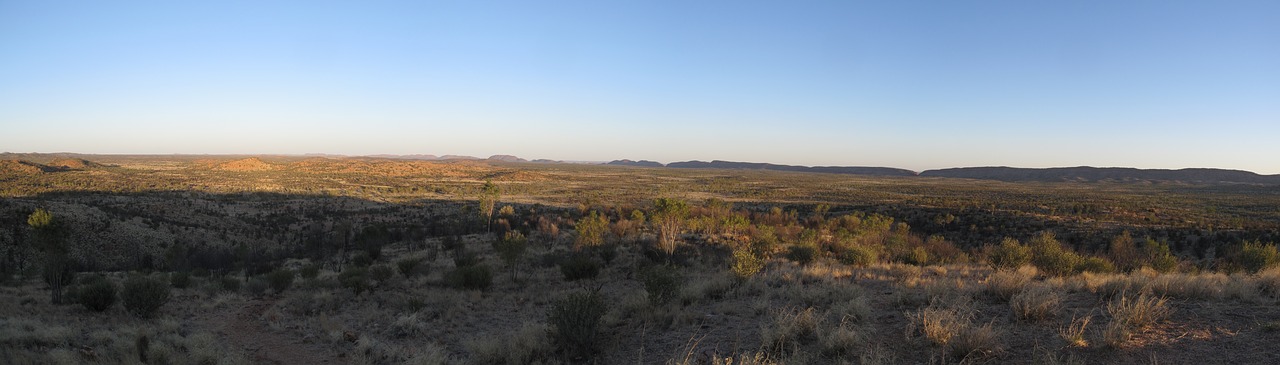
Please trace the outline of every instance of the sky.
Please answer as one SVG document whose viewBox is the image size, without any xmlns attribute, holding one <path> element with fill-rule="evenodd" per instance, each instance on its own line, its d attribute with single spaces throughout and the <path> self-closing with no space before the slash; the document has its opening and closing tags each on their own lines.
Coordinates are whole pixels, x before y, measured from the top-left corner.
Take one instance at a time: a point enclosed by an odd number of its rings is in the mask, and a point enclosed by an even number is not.
<svg viewBox="0 0 1280 365">
<path fill-rule="evenodd" d="M 400 154 L 515 155 L 529 159 L 582 160 L 644 159 L 665 162 L 712 159 L 805 165 L 888 166 L 918 170 L 965 166 L 1119 166 L 1149 168 L 1217 167 L 1280 174 L 1280 2 L 1274 1 L 507 1 L 0 1 L 0 151 L 124 154 Z"/>
</svg>

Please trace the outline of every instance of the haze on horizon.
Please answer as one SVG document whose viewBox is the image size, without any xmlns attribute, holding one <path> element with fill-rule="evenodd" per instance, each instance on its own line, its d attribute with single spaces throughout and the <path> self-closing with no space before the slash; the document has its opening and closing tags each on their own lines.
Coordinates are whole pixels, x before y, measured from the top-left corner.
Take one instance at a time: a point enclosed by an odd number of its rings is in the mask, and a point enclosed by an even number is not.
<svg viewBox="0 0 1280 365">
<path fill-rule="evenodd" d="M 441 2 L 93 2 L 3 1 L 0 10 L 0 151 L 156 154 L 403 154 L 510 155 L 561 160 L 728 160 L 804 165 L 885 166 L 917 170 L 964 166 L 1117 166 L 1147 168 L 1215 167 L 1280 174 L 1280 2 L 1098 1 L 1055 2 L 985 1 L 978 4 L 940 1 L 848 2 L 665 1 Z"/>
</svg>

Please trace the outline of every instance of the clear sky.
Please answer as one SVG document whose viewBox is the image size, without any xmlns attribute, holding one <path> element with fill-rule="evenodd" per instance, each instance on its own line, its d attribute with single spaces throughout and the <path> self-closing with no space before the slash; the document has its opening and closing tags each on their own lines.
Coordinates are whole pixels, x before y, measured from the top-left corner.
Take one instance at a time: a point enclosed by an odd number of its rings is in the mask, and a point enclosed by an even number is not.
<svg viewBox="0 0 1280 365">
<path fill-rule="evenodd" d="M 988 165 L 1035 167 L 1092 165 L 1153 168 L 1218 167 L 1280 174 L 1280 1 L 579 1 L 337 1 L 0 1 L 0 152 L 162 153 L 511 154 L 523 157 L 574 160 L 648 159 L 665 162 L 714 159 L 811 165 L 872 165 L 916 169 Z"/>
</svg>

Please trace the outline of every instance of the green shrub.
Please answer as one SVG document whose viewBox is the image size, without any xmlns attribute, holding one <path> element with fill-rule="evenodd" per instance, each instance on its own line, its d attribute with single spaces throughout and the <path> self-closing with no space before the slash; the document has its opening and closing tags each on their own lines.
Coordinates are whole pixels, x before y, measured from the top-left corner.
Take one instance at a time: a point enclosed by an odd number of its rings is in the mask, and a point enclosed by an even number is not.
<svg viewBox="0 0 1280 365">
<path fill-rule="evenodd" d="M 373 265 L 369 269 L 370 278 L 380 283 L 385 282 L 395 275 L 395 271 L 388 266 L 384 265 Z"/>
<path fill-rule="evenodd" d="M 682 285 L 682 279 L 678 272 L 673 268 L 665 266 L 659 266 L 648 269 L 642 272 L 642 281 L 650 303 L 656 305 L 662 305 L 679 296 Z"/>
<path fill-rule="evenodd" d="M 1248 272 L 1255 273 L 1276 265 L 1280 264 L 1280 253 L 1275 245 L 1271 244 L 1265 244 L 1255 241 L 1244 243 L 1236 259 L 1237 263 Z"/>
<path fill-rule="evenodd" d="M 317 278 L 321 267 L 319 264 L 314 263 L 310 263 L 300 268 L 298 274 L 304 279 L 310 280 Z"/>
<path fill-rule="evenodd" d="M 903 262 L 908 264 L 920 266 L 926 266 L 929 262 L 929 255 L 927 250 L 923 247 L 915 247 L 905 255 Z"/>
<path fill-rule="evenodd" d="M 489 268 L 484 265 L 474 265 L 456 268 L 452 271 L 446 274 L 445 281 L 449 286 L 460 289 L 475 290 L 487 290 L 492 284 L 492 274 Z"/>
<path fill-rule="evenodd" d="M 816 256 L 816 250 L 814 247 L 802 245 L 791 245 L 786 254 L 786 258 L 803 266 L 807 266 L 813 262 Z"/>
<path fill-rule="evenodd" d="M 1031 259 L 1031 252 L 1030 248 L 1022 244 L 1015 239 L 1006 237 L 999 245 L 992 248 L 988 257 L 989 264 L 996 270 L 1007 269 L 1016 269 L 1029 263 Z"/>
<path fill-rule="evenodd" d="M 221 278 L 219 283 L 222 290 L 229 292 L 238 292 L 241 286 L 241 282 L 236 277 L 225 276 Z"/>
<path fill-rule="evenodd" d="M 134 276 L 125 281 L 121 293 L 121 297 L 124 307 L 131 313 L 140 317 L 150 318 L 170 299 L 170 287 L 166 282 L 143 276 Z"/>
<path fill-rule="evenodd" d="M 368 273 L 367 269 L 358 267 L 350 267 L 338 274 L 339 283 L 344 287 L 353 290 L 354 293 L 358 295 L 369 288 L 368 277 Z"/>
<path fill-rule="evenodd" d="M 249 279 L 245 286 L 246 292 L 251 295 L 255 297 L 262 297 L 266 292 L 270 285 L 267 280 L 256 276 Z"/>
<path fill-rule="evenodd" d="M 420 265 L 424 260 L 421 258 L 406 258 L 400 260 L 396 262 L 397 267 L 399 271 L 405 278 L 409 278 L 416 273 L 416 269 L 420 267 Z"/>
<path fill-rule="evenodd" d="M 1116 267 L 1108 260 L 1098 257 L 1087 257 L 1082 260 L 1076 269 L 1079 272 L 1104 273 L 1111 273 L 1116 271 Z"/>
<path fill-rule="evenodd" d="M 1032 254 L 1032 264 L 1046 274 L 1053 276 L 1063 276 L 1075 273 L 1082 260 L 1078 254 L 1063 247 L 1054 237 L 1052 233 L 1044 232 L 1032 239 L 1030 246 Z"/>
<path fill-rule="evenodd" d="M 853 245 L 844 249 L 839 255 L 838 259 L 842 264 L 864 267 L 871 265 L 879 261 L 879 252 L 873 247 L 862 245 Z"/>
<path fill-rule="evenodd" d="M 571 357 L 588 357 L 596 350 L 601 319 L 608 309 L 603 298 L 597 291 L 576 292 L 556 301 L 548 312 L 548 322 L 551 328 L 550 334 L 554 343 L 562 350 Z"/>
<path fill-rule="evenodd" d="M 758 256 L 750 248 L 741 248 L 733 250 L 733 256 L 734 260 L 730 268 L 738 278 L 745 279 L 755 275 L 761 271 L 765 265 L 765 260 Z"/>
<path fill-rule="evenodd" d="M 350 262 L 353 266 L 362 268 L 370 266 L 374 260 L 367 252 L 358 252 L 352 256 Z"/>
<path fill-rule="evenodd" d="M 281 293 L 290 287 L 294 280 L 295 275 L 293 271 L 285 268 L 281 268 L 273 271 L 267 274 L 267 280 L 273 292 L 277 293 Z"/>
<path fill-rule="evenodd" d="M 191 276 L 186 272 L 175 272 L 170 275 L 170 284 L 173 288 L 184 289 L 190 287 L 191 281 Z"/>
<path fill-rule="evenodd" d="M 108 279 L 102 276 L 94 276 L 79 290 L 76 296 L 76 301 L 87 309 L 97 312 L 104 311 L 113 305 L 117 299 L 117 290 L 115 285 Z"/>
<path fill-rule="evenodd" d="M 566 281 L 575 281 L 585 279 L 589 279 L 597 277 L 600 271 L 600 265 L 585 254 L 574 254 L 567 259 L 560 263 L 560 269 Z"/>
</svg>

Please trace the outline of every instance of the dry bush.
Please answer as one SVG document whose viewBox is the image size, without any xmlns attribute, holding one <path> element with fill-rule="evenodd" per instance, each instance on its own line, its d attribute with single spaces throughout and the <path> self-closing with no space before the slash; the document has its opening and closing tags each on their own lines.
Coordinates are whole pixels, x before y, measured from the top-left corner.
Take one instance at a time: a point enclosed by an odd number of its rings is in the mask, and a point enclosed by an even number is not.
<svg viewBox="0 0 1280 365">
<path fill-rule="evenodd" d="M 1171 312 L 1166 298 L 1142 294 L 1136 297 L 1124 296 L 1107 304 L 1107 310 L 1114 320 L 1120 320 L 1135 328 L 1145 328 L 1167 317 Z"/>
<path fill-rule="evenodd" d="M 948 345 L 954 337 L 970 325 L 970 319 L 967 313 L 962 313 L 958 308 L 945 308 L 935 305 L 931 305 L 906 315 L 909 321 L 908 328 L 909 333 L 919 333 L 935 344 L 942 346 Z"/>
<path fill-rule="evenodd" d="M 1172 312 L 1165 298 L 1160 298 L 1146 294 L 1142 294 L 1136 297 L 1123 295 L 1107 304 L 1106 308 L 1112 319 L 1103 333 L 1104 342 L 1110 347 L 1115 348 L 1121 347 L 1130 337 L 1133 331 L 1142 329 L 1152 325 L 1165 318 Z"/>
<path fill-rule="evenodd" d="M 986 292 L 994 296 L 1003 300 L 1009 300 L 1015 295 L 1023 290 L 1034 278 L 1038 274 L 1038 270 L 1031 266 L 1024 266 L 1016 270 L 1003 270 L 992 273 L 986 280 Z"/>
<path fill-rule="evenodd" d="M 819 336 L 821 337 L 822 353 L 827 356 L 838 357 L 851 354 L 865 341 L 861 333 L 855 329 L 851 322 L 854 318 L 847 317 L 843 317 L 838 324 L 830 328 L 826 328 L 819 331 Z"/>
<path fill-rule="evenodd" d="M 870 305 L 868 299 L 864 296 L 860 295 L 851 299 L 837 302 L 831 307 L 831 313 L 836 316 L 843 319 L 848 319 L 855 322 L 863 321 L 869 318 L 873 314 L 873 309 Z"/>
<path fill-rule="evenodd" d="M 1280 266 L 1274 267 L 1258 272 L 1255 277 L 1256 278 L 1257 286 L 1261 292 L 1276 297 L 1280 297 Z"/>
<path fill-rule="evenodd" d="M 1150 288 L 1154 294 L 1170 297 L 1190 299 L 1220 299 L 1223 295 L 1223 290 L 1229 280 L 1226 275 L 1219 273 L 1188 274 L 1182 273 L 1160 274 L 1150 282 Z"/>
<path fill-rule="evenodd" d="M 960 359 L 970 359 L 986 357 L 998 351 L 1002 348 L 1000 340 L 1000 335 L 994 327 L 992 322 L 982 326 L 974 326 L 970 325 L 960 329 L 950 342 L 950 352 L 953 358 Z"/>
<path fill-rule="evenodd" d="M 1086 330 L 1092 319 L 1092 315 L 1087 317 L 1077 318 L 1073 319 L 1067 326 L 1059 329 L 1059 336 L 1072 347 L 1079 347 L 1083 348 L 1088 346 L 1088 342 L 1085 337 Z"/>
<path fill-rule="evenodd" d="M 762 344 L 777 351 L 785 351 L 815 337 L 819 325 L 823 318 L 813 307 L 802 309 L 788 308 L 775 311 L 771 325 L 761 328 L 761 336 Z"/>
<path fill-rule="evenodd" d="M 1010 298 L 1009 304 L 1015 317 L 1020 320 L 1030 320 L 1037 321 L 1055 317 L 1062 307 L 1063 295 L 1061 291 L 1049 285 L 1040 284 L 1027 286 L 1024 290 Z"/>
<path fill-rule="evenodd" d="M 405 362 L 406 365 L 443 365 L 454 364 L 458 362 L 449 353 L 445 348 L 433 343 L 427 343 L 419 345 L 415 345 L 415 353 L 410 356 Z"/>
</svg>

